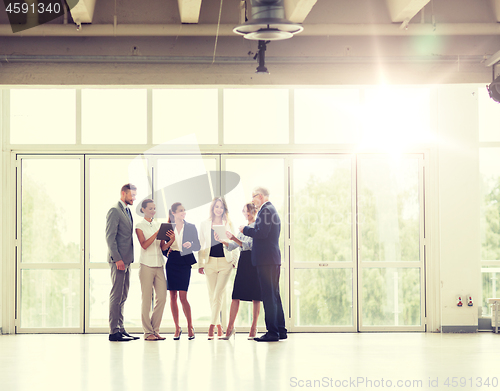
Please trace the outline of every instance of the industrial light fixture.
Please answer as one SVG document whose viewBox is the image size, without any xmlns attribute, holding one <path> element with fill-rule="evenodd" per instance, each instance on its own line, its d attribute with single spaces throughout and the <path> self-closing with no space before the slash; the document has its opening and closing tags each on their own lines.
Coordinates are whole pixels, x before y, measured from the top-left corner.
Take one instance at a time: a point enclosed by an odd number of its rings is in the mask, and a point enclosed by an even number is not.
<svg viewBox="0 0 500 391">
<path fill-rule="evenodd" d="M 496 77 L 495 71 L 495 67 L 500 63 L 500 50 L 490 57 L 486 63 L 486 66 L 492 66 L 492 83 L 486 86 L 489 94 L 490 98 L 494 100 L 495 102 L 500 103 L 500 76 Z"/>
<path fill-rule="evenodd" d="M 285 14 L 284 0 L 250 0 L 251 10 L 251 18 L 242 25 L 238 26 L 233 29 L 234 33 L 243 35 L 245 39 L 261 41 L 259 40 L 269 41 L 289 39 L 294 35 L 304 30 L 300 24 L 294 23 L 286 19 Z"/>
<path fill-rule="evenodd" d="M 487 86 L 487 88 L 490 98 L 494 100 L 495 102 L 500 103 L 500 76 L 496 77 L 491 84 Z"/>
<path fill-rule="evenodd" d="M 259 65 L 256 72 L 258 74 L 269 74 L 265 64 L 265 53 L 268 43 L 272 41 L 288 39 L 301 32 L 303 28 L 300 24 L 294 23 L 286 19 L 285 14 L 284 0 L 247 0 L 247 5 L 249 2 L 251 9 L 251 15 L 250 20 L 246 21 L 244 24 L 234 28 L 233 32 L 237 34 L 243 35 L 245 39 L 259 41 L 257 54 L 253 57 L 258 61 Z"/>
</svg>

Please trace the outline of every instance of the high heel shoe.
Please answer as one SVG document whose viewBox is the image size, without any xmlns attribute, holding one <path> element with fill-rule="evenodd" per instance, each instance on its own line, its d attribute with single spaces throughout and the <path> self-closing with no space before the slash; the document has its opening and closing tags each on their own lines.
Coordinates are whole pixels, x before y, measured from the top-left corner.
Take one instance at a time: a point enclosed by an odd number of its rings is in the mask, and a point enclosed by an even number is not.
<svg viewBox="0 0 500 391">
<path fill-rule="evenodd" d="M 255 333 L 252 333 L 252 329 L 251 327 L 250 332 L 248 338 L 248 340 L 254 340 L 254 339 L 256 336 L 258 332 L 258 330 L 259 329 L 255 328 Z"/>
<path fill-rule="evenodd" d="M 209 328 L 208 340 L 214 340 L 215 336 L 215 326 L 213 330 L 212 328 L 212 324 Z M 210 329 L 212 329 L 212 335 L 210 335 Z"/>
<path fill-rule="evenodd" d="M 180 328 L 179 334 L 176 338 L 174 335 L 173 340 L 180 340 L 180 339 L 182 332 L 182 328 Z"/>
<path fill-rule="evenodd" d="M 195 333 L 194 335 L 195 331 L 193 327 L 192 330 L 193 334 L 192 336 L 188 336 L 188 340 L 192 340 L 195 339 Z"/>
<path fill-rule="evenodd" d="M 226 331 L 226 335 L 223 337 L 219 339 L 223 340 L 230 340 L 230 339 L 234 334 L 234 339 L 235 337 L 235 328 L 233 328 L 228 335 Z"/>
</svg>

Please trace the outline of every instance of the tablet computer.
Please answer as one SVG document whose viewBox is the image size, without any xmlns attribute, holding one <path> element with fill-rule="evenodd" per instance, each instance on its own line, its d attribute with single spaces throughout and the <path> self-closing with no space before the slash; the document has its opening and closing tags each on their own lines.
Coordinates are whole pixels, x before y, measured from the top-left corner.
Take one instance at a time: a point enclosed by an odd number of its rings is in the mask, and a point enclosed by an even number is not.
<svg viewBox="0 0 500 391">
<path fill-rule="evenodd" d="M 227 230 L 225 225 L 213 225 L 212 228 L 217 234 L 221 240 L 226 241 L 228 241 L 228 239 L 226 235 L 226 232 Z"/>
<path fill-rule="evenodd" d="M 156 239 L 159 240 L 164 240 L 168 242 L 171 239 L 167 236 L 167 232 L 170 230 L 175 232 L 175 224 L 169 223 L 162 223 L 159 229 L 159 231 Z"/>
</svg>

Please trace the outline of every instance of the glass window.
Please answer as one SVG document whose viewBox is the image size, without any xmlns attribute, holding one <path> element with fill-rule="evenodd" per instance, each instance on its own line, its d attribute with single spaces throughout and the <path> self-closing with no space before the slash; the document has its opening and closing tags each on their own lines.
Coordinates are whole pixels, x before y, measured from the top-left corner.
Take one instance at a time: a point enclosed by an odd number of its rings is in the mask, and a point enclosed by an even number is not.
<svg viewBox="0 0 500 391">
<path fill-rule="evenodd" d="M 386 261 L 390 262 L 403 261 L 420 261 L 420 216 L 419 193 L 419 163 L 418 158 L 403 158 L 396 161 L 385 157 L 367 157 L 359 158 L 358 169 L 358 204 L 359 260 L 364 261 Z"/>
<path fill-rule="evenodd" d="M 10 92 L 10 144 L 74 144 L 76 141 L 76 93 L 74 89 L 12 89 Z"/>
<path fill-rule="evenodd" d="M 90 222 L 90 262 L 107 262 L 108 249 L 105 237 L 106 216 L 110 208 L 118 203 L 121 195 L 120 191 L 122 186 L 127 183 L 133 183 L 137 188 L 137 196 L 133 206 L 130 208 L 134 222 L 134 226 L 143 217 L 136 213 L 143 199 L 151 196 L 150 178 L 148 177 L 147 160 L 139 157 L 135 159 L 107 159 L 91 158 L 89 164 L 89 192 L 90 204 L 89 202 L 90 213 L 88 214 Z M 134 233 L 134 256 L 137 261 L 140 257 L 140 245 Z"/>
<path fill-rule="evenodd" d="M 494 101 L 490 98 L 486 87 L 482 86 L 478 88 L 478 106 L 479 128 L 479 142 L 500 142 L 500 133 L 498 130 L 498 120 L 500 117 L 500 104 Z"/>
<path fill-rule="evenodd" d="M 110 269 L 91 269 L 89 274 L 90 276 L 90 308 L 89 327 L 104 327 L 109 330 L 109 298 L 111 286 Z M 142 298 L 140 281 L 138 275 L 138 269 L 130 269 L 130 286 L 129 291 L 125 305 L 124 325 L 129 331 L 135 328 L 142 329 L 141 312 Z"/>
<path fill-rule="evenodd" d="M 359 89 L 296 89 L 294 95 L 295 142 L 303 144 L 348 143 L 355 143 L 359 142 L 361 126 L 360 105 Z"/>
<path fill-rule="evenodd" d="M 82 144 L 145 144 L 147 141 L 147 90 L 143 89 L 82 89 Z"/>
<path fill-rule="evenodd" d="M 482 316 L 490 316 L 489 304 L 487 302 L 487 298 L 495 298 L 500 291 L 500 284 L 497 289 L 497 280 L 500 276 L 500 186 L 500 148 L 480 148 L 481 198 L 480 230 L 481 234 L 481 258 L 482 262 L 490 262 L 490 267 L 482 266 Z M 496 265 L 491 267 L 491 262 Z"/>
<path fill-rule="evenodd" d="M 289 101 L 288 90 L 280 89 L 224 89 L 224 144 L 289 144 Z"/>
<path fill-rule="evenodd" d="M 45 263 L 50 262 L 61 263 L 80 262 L 81 244 L 81 216 L 80 159 L 33 159 L 23 158 L 22 163 L 22 215 L 21 220 L 22 242 L 22 263 Z"/>
<path fill-rule="evenodd" d="M 353 309 L 352 274 L 352 268 L 346 268 L 344 269 L 295 269 L 295 274 L 293 290 L 295 299 L 295 326 L 329 326 L 352 325 L 353 320 L 352 307 Z"/>
<path fill-rule="evenodd" d="M 21 273 L 21 328 L 75 328 L 80 326 L 80 270 L 56 270 L 34 269 L 23 269 Z"/>
<path fill-rule="evenodd" d="M 364 268 L 362 271 L 362 279 L 363 283 L 361 295 L 362 311 L 362 326 L 400 326 L 421 325 L 421 320 L 420 316 L 421 312 L 420 268 Z"/>
<path fill-rule="evenodd" d="M 157 89 L 153 91 L 153 144 L 159 144 L 167 142 L 174 143 L 184 143 L 183 140 L 175 140 L 181 137 L 193 134 L 196 136 L 198 144 L 218 144 L 218 90 L 214 89 Z"/>
<path fill-rule="evenodd" d="M 209 206 L 213 198 L 211 184 L 207 173 L 216 170 L 216 162 L 215 158 L 203 158 L 199 157 L 173 158 L 165 159 L 159 158 L 157 164 L 157 176 L 155 184 L 156 191 L 161 191 L 157 198 L 162 200 L 156 205 L 158 219 L 165 219 L 161 221 L 167 222 L 168 216 L 167 211 L 174 202 L 181 202 L 186 209 L 186 221 L 197 225 L 198 230 L 200 223 L 208 218 L 209 214 Z"/>
<path fill-rule="evenodd" d="M 482 194 L 481 207 L 481 259 L 484 261 L 499 261 L 500 266 L 500 204 L 500 148 L 480 148 L 480 155 L 481 193 Z"/>
<path fill-rule="evenodd" d="M 413 144 L 421 144 L 430 142 L 434 140 L 430 119 L 430 89 L 426 87 L 419 88 L 399 87 L 382 87 L 380 88 L 369 88 L 364 91 L 364 103 L 359 114 L 362 120 L 362 138 L 361 147 L 365 146 L 379 148 L 388 152 L 398 151 Z"/>
<path fill-rule="evenodd" d="M 500 285 L 495 281 L 498 281 L 500 277 L 500 267 L 481 267 L 482 289 L 482 316 L 489 317 L 487 316 L 492 316 L 493 304 L 488 303 L 488 298 L 498 298 L 500 294 Z"/>
<path fill-rule="evenodd" d="M 292 229 L 294 262 L 332 262 L 337 261 L 352 262 L 352 226 L 351 193 L 351 159 L 323 159 L 293 159 L 293 192 L 291 221 Z M 321 242 L 321 247 L 313 244 L 317 242 Z"/>
<path fill-rule="evenodd" d="M 252 192 L 255 187 L 260 186 L 266 187 L 270 193 L 269 198 L 277 210 L 281 220 L 281 234 L 283 234 L 284 226 L 286 220 L 284 199 L 285 201 L 284 186 L 284 159 L 253 158 L 228 158 L 225 163 L 227 171 L 231 171 L 237 173 L 240 177 L 240 182 L 226 197 L 232 220 L 235 226 L 246 225 L 247 221 L 243 219 L 242 211 L 244 204 L 252 201 Z"/>
</svg>

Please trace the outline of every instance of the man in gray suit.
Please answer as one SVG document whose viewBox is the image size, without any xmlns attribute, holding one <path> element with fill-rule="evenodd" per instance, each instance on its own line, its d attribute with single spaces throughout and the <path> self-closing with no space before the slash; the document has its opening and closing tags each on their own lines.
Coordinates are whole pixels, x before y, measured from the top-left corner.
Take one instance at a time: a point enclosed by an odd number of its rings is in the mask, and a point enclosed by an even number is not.
<svg viewBox="0 0 500 391">
<path fill-rule="evenodd" d="M 133 205 L 136 195 L 137 188 L 130 183 L 125 185 L 121 189 L 121 197 L 118 203 L 109 210 L 106 217 L 106 239 L 108 247 L 108 261 L 110 265 L 112 286 L 110 294 L 109 317 L 110 328 L 109 341 L 127 341 L 140 338 L 131 336 L 125 331 L 123 321 L 123 309 L 128 293 L 130 281 L 130 266 L 134 261 L 133 238 L 133 219 L 128 205 Z"/>
</svg>

